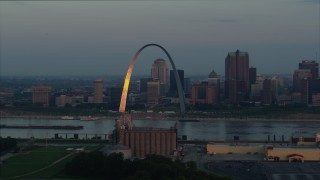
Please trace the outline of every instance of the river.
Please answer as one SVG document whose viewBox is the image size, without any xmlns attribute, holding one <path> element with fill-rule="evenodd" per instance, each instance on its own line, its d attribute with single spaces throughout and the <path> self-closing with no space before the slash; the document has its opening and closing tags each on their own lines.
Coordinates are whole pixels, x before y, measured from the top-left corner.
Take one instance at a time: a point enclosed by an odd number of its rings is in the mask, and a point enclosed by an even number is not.
<svg viewBox="0 0 320 180">
<path fill-rule="evenodd" d="M 248 120 L 226 119 L 222 119 L 200 120 L 200 122 L 178 122 L 172 119 L 152 120 L 149 119 L 145 120 L 134 120 L 135 126 L 139 126 L 164 128 L 168 128 L 172 126 L 177 122 L 178 134 L 178 138 L 185 134 L 189 140 L 213 140 L 220 141 L 233 140 L 234 136 L 239 136 L 240 140 L 253 141 L 263 141 L 268 140 L 269 135 L 272 141 L 275 135 L 276 140 L 282 140 L 282 136 L 284 136 L 284 140 L 289 140 L 293 132 L 304 131 L 311 133 L 320 132 L 320 121 L 300 120 L 291 121 L 278 119 L 257 119 L 259 120 L 252 119 Z M 6 129 L 4 128 L 0 129 L 0 136 L 5 137 L 9 136 L 15 138 L 28 138 L 32 137 L 39 138 L 53 138 L 55 133 L 57 133 L 63 137 L 65 133 L 75 134 L 79 134 L 79 138 L 83 138 L 87 133 L 89 137 L 95 134 L 110 134 L 114 127 L 115 119 L 103 119 L 92 121 L 69 120 L 53 119 L 33 119 L 11 118 L 0 118 L 0 125 L 41 125 L 45 126 L 60 125 L 67 125 L 82 126 L 85 128 L 78 130 L 34 129 Z"/>
</svg>

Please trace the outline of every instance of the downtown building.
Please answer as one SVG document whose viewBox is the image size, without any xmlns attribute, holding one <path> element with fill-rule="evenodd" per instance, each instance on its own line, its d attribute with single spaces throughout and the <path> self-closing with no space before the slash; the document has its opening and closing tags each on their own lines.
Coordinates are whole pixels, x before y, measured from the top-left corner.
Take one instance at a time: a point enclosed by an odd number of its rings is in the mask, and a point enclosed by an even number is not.
<svg viewBox="0 0 320 180">
<path fill-rule="evenodd" d="M 132 103 L 131 99 L 128 100 L 130 100 L 131 104 L 146 104 L 148 103 L 148 84 L 149 82 L 153 82 L 153 79 L 150 77 L 144 77 L 140 79 L 137 84 L 137 90 L 138 94 L 134 94 L 134 95 L 131 93 L 129 95 L 129 99 L 130 97 L 131 96 L 136 96 L 134 101 L 136 102 Z"/>
<path fill-rule="evenodd" d="M 147 91 L 147 86 L 148 82 L 152 81 L 152 78 L 148 77 L 144 78 L 142 78 L 140 79 L 139 88 L 139 92 L 142 93 L 146 93 Z"/>
<path fill-rule="evenodd" d="M 255 83 L 250 85 L 250 99 L 256 102 L 261 102 L 262 100 L 263 86 L 264 80 L 267 78 L 264 76 L 258 75 L 257 74 Z"/>
<path fill-rule="evenodd" d="M 190 97 L 191 89 L 191 81 L 190 77 L 184 77 L 184 92 L 186 97 Z"/>
<path fill-rule="evenodd" d="M 220 100 L 220 77 L 213 69 L 208 76 L 208 85 L 211 85 L 215 86 L 215 98 L 213 98 L 217 101 L 215 102 L 219 102 Z"/>
<path fill-rule="evenodd" d="M 161 85 L 159 81 L 149 81 L 147 84 L 147 104 L 149 107 L 156 106 L 156 105 L 160 104 L 161 96 Z"/>
<path fill-rule="evenodd" d="M 217 103 L 217 96 L 216 87 L 214 84 L 210 84 L 206 81 L 205 81 L 198 84 L 193 84 L 192 86 L 191 101 L 193 105 L 198 104 L 205 104 L 212 105 Z"/>
<path fill-rule="evenodd" d="M 307 97 L 307 104 L 317 105 L 317 102 L 312 100 L 317 99 L 312 96 L 318 96 L 316 95 L 320 93 L 320 88 L 319 69 L 319 64 L 314 60 L 302 60 L 301 64 L 300 62 L 299 65 L 299 70 L 303 70 L 310 71 L 311 77 L 309 77 L 307 78 L 307 82 L 302 82 L 302 84 L 307 84 L 308 88 Z M 306 87 L 305 86 L 303 90 L 306 91 Z M 306 81 L 305 79 L 304 81 Z"/>
<path fill-rule="evenodd" d="M 300 62 L 299 65 L 299 70 L 306 69 L 306 70 L 310 70 L 311 75 L 313 80 L 315 80 L 319 78 L 319 65 L 316 61 L 312 60 L 302 60 L 301 64 Z"/>
<path fill-rule="evenodd" d="M 114 108 L 119 106 L 120 105 L 120 101 L 122 93 L 122 87 L 118 85 L 114 85 L 116 86 L 107 87 L 107 93 L 106 93 L 109 99 L 108 98 L 108 103 L 111 107 L 115 107 Z"/>
<path fill-rule="evenodd" d="M 176 83 L 177 85 L 175 77 L 174 72 L 173 70 L 170 70 L 170 81 L 169 96 L 172 97 L 179 97 L 178 93 L 178 89 Z M 184 82 L 184 70 L 177 70 L 180 81 L 183 88 L 184 89 L 185 89 Z"/>
<path fill-rule="evenodd" d="M 164 59 L 156 59 L 152 65 L 151 72 L 151 77 L 153 81 L 159 81 L 160 85 L 160 92 L 161 96 L 165 96 L 166 92 L 168 91 L 169 75 L 169 71 L 168 66 L 165 61 Z"/>
<path fill-rule="evenodd" d="M 41 86 L 33 86 L 32 89 L 32 103 L 35 104 L 41 104 L 45 106 L 49 106 L 50 102 L 51 91 L 51 87 L 47 86 L 39 85 Z"/>
<path fill-rule="evenodd" d="M 249 70 L 249 84 L 251 85 L 256 83 L 257 69 L 254 67 L 250 67 Z"/>
<path fill-rule="evenodd" d="M 305 105 L 312 104 L 312 94 L 311 90 L 312 88 L 311 86 L 313 81 L 317 81 L 315 80 L 313 80 L 313 76 L 310 69 L 304 68 L 306 69 L 300 69 L 301 65 L 301 62 L 299 65 L 299 70 L 296 70 L 293 75 L 293 92 L 296 96 L 300 95 L 300 102 L 298 101 L 294 102 L 296 103 L 300 103 Z"/>
<path fill-rule="evenodd" d="M 247 99 L 249 94 L 249 56 L 247 52 L 242 52 L 238 50 L 235 52 L 229 52 L 226 58 L 225 59 L 225 97 L 228 99 L 230 103 L 237 104 L 242 101 Z"/>
<path fill-rule="evenodd" d="M 72 105 L 70 106 L 74 107 L 76 106 L 84 103 L 84 96 L 82 95 L 74 96 L 70 96 L 63 94 L 62 95 L 56 96 L 55 99 L 55 103 L 57 107 L 65 107 L 67 105 Z"/>
<path fill-rule="evenodd" d="M 145 79 L 145 81 L 144 82 L 140 82 L 142 86 L 142 87 L 146 87 L 144 86 L 147 85 L 146 94 L 147 106 L 151 107 L 160 104 L 162 97 L 166 96 L 165 95 L 168 90 L 168 84 L 169 80 L 168 67 L 164 59 L 156 59 L 152 65 L 151 70 L 151 79 Z M 146 89 L 142 88 L 140 88 L 140 90 L 144 90 Z"/>
<path fill-rule="evenodd" d="M 273 104 L 274 99 L 272 85 L 272 80 L 270 79 L 265 79 L 263 82 L 262 100 L 262 103 L 265 105 L 269 105 Z"/>
<path fill-rule="evenodd" d="M 103 81 L 101 80 L 95 80 L 94 83 L 94 103 L 103 103 Z"/>
<path fill-rule="evenodd" d="M 168 84 L 169 76 L 168 66 L 165 61 L 164 59 L 156 59 L 152 65 L 151 74 L 151 76 L 153 80 L 157 79 L 162 84 Z"/>
<path fill-rule="evenodd" d="M 256 83 L 257 71 L 258 70 L 254 67 L 250 67 L 249 70 L 249 91 L 251 94 L 251 86 Z"/>
<path fill-rule="evenodd" d="M 311 80 L 312 74 L 311 76 L 310 70 L 306 69 L 301 69 L 303 70 L 296 70 L 293 75 L 293 83 L 292 102 L 294 104 L 300 104 L 307 105 L 312 104 L 312 95 L 310 86 L 312 81 Z"/>
</svg>

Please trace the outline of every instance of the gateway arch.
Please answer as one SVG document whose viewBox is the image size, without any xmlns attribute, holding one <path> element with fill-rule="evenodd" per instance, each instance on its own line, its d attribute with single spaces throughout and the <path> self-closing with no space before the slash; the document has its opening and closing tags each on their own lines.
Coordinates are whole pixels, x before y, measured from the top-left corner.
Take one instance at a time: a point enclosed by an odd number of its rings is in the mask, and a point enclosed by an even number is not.
<svg viewBox="0 0 320 180">
<path fill-rule="evenodd" d="M 161 46 L 157 44 L 146 44 L 137 51 L 132 59 L 128 69 L 126 75 L 124 83 L 122 92 L 120 105 L 119 110 L 120 113 L 125 113 L 126 104 L 128 91 L 129 86 L 130 82 L 131 75 L 134 67 L 134 65 L 141 51 L 150 46 L 154 46 L 159 48 L 163 51 L 164 51 L 167 56 L 169 60 L 171 65 L 174 72 L 174 76 L 175 78 L 178 91 L 179 98 L 180 104 L 180 108 L 181 114 L 184 114 L 185 112 L 185 98 L 184 93 L 180 79 L 174 63 L 170 55 L 166 50 L 166 49 Z"/>
</svg>

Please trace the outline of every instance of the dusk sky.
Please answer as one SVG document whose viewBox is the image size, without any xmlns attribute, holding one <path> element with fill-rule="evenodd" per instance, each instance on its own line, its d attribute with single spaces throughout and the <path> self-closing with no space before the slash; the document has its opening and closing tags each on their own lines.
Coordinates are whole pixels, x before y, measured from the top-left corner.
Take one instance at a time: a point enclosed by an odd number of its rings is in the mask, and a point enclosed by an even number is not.
<svg viewBox="0 0 320 180">
<path fill-rule="evenodd" d="M 291 74 L 297 68 L 300 61 L 306 59 L 319 61 L 320 37 L 320 0 L 224 0 L 190 1 L 177 0 L 179 1 L 84 1 L 32 2 L 28 1 L 10 2 L 0 1 L 0 55 L 1 75 L 99 75 L 103 76 L 112 75 L 124 75 L 135 52 L 142 46 L 149 43 L 156 43 L 163 46 L 171 55 L 178 69 L 184 69 L 186 76 L 197 75 L 208 75 L 213 69 L 219 74 L 224 76 L 225 58 L 228 52 L 239 50 L 249 52 L 250 66 L 256 67 L 259 74 Z M 132 75 L 149 75 L 152 62 L 158 58 L 168 59 L 161 50 L 155 47 L 148 47 L 140 54 Z"/>
</svg>

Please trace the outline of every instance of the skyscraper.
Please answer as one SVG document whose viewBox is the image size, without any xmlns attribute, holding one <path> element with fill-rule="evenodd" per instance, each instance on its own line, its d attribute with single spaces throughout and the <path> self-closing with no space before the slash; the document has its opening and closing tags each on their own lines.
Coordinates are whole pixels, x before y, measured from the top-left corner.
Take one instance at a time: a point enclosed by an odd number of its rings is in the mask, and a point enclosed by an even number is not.
<svg viewBox="0 0 320 180">
<path fill-rule="evenodd" d="M 311 103 L 312 99 L 312 94 L 310 97 L 309 88 L 309 84 L 310 80 L 306 78 L 302 79 L 300 81 L 300 86 L 301 90 L 300 88 L 301 98 L 301 103 L 307 105 L 310 103 L 311 105 L 312 101 Z"/>
<path fill-rule="evenodd" d="M 299 64 L 299 70 L 308 69 L 309 69 L 312 75 L 312 79 L 314 80 L 318 79 L 319 75 L 319 65 L 316 61 L 312 60 L 304 60 L 300 63 Z"/>
<path fill-rule="evenodd" d="M 257 76 L 256 77 L 256 83 L 251 85 L 250 90 L 250 96 L 251 100 L 258 101 L 263 101 L 263 83 L 266 78 L 266 77 L 259 75 Z"/>
<path fill-rule="evenodd" d="M 313 93 L 317 93 L 316 89 L 318 80 L 317 82 L 319 71 L 319 64 L 314 61 L 307 60 L 303 60 L 299 65 L 299 70 L 294 71 L 293 80 L 293 92 L 297 92 L 301 93 L 301 103 L 304 104 L 312 104 L 312 95 Z"/>
<path fill-rule="evenodd" d="M 301 80 L 304 79 L 309 79 L 309 81 L 312 77 L 312 73 L 311 75 L 310 69 L 302 69 L 300 70 L 296 70 L 293 75 L 293 92 L 301 92 Z"/>
<path fill-rule="evenodd" d="M 160 84 L 166 84 L 167 86 L 168 80 L 168 67 L 164 59 L 156 59 L 153 64 L 152 67 L 151 72 L 151 76 L 153 80 L 159 80 Z"/>
<path fill-rule="evenodd" d="M 172 70 L 170 70 L 170 88 L 169 92 L 170 96 L 174 97 L 178 97 L 178 92 L 175 78 L 174 73 L 174 71 Z M 184 70 L 177 70 L 179 78 L 180 78 L 180 81 L 182 85 L 183 88 L 184 86 Z"/>
<path fill-rule="evenodd" d="M 103 81 L 101 80 L 95 80 L 94 83 L 94 103 L 103 103 Z"/>
<path fill-rule="evenodd" d="M 257 76 L 256 68 L 252 67 L 250 67 L 249 70 L 249 84 L 252 85 L 250 84 L 255 84 L 256 82 L 256 74 Z"/>
<path fill-rule="evenodd" d="M 208 84 L 210 85 L 214 85 L 215 87 L 215 94 L 216 96 L 215 98 L 218 102 L 220 98 L 220 77 L 213 69 L 210 74 L 208 76 Z"/>
<path fill-rule="evenodd" d="M 147 83 L 150 81 L 152 81 L 152 78 L 141 78 L 140 81 L 140 93 L 148 92 L 147 91 Z"/>
<path fill-rule="evenodd" d="M 226 98 L 230 99 L 232 103 L 237 103 L 247 98 L 248 94 L 249 86 L 249 56 L 247 52 L 242 52 L 238 50 L 235 52 L 229 52 L 226 58 L 225 59 L 225 79 L 226 77 L 225 86 Z M 232 91 L 227 88 L 232 87 Z M 230 93 L 235 93 L 233 94 Z"/>
<path fill-rule="evenodd" d="M 118 86 L 113 86 L 115 87 L 111 87 L 107 88 L 108 96 L 110 97 L 110 101 L 107 103 L 113 107 L 115 107 L 119 106 L 122 92 L 122 87 Z"/>
<path fill-rule="evenodd" d="M 185 77 L 184 80 L 184 91 L 186 95 L 186 96 L 190 96 L 191 86 L 191 81 L 189 77 Z"/>
<path fill-rule="evenodd" d="M 272 80 L 270 79 L 265 79 L 263 82 L 263 96 L 262 101 L 263 99 L 263 104 L 267 105 L 271 105 L 273 102 L 273 97 L 272 84 Z"/>
</svg>

